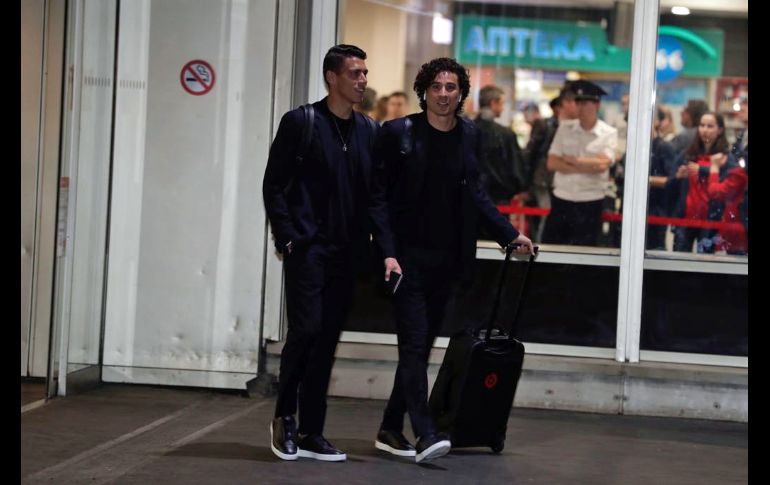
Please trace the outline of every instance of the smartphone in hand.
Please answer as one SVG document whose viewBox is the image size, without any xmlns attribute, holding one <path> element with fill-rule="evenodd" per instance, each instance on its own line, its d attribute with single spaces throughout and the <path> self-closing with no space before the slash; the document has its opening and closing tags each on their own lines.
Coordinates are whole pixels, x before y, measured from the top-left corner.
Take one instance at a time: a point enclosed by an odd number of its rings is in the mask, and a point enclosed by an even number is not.
<svg viewBox="0 0 770 485">
<path fill-rule="evenodd" d="M 391 295 L 395 294 L 401 282 L 403 275 L 400 273 L 393 271 L 390 274 L 390 279 L 384 282 L 386 289 L 388 294 Z"/>
</svg>

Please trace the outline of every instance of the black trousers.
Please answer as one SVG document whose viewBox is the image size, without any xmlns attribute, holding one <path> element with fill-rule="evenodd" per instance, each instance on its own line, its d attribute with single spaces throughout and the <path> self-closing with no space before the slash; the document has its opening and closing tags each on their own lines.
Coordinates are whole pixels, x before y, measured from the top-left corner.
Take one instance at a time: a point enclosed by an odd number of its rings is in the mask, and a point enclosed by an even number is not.
<svg viewBox="0 0 770 485">
<path fill-rule="evenodd" d="M 697 241 L 696 252 L 710 254 L 715 252 L 714 242 L 714 238 L 716 231 L 712 229 L 695 228 L 678 226 L 674 228 L 674 239 L 673 250 L 679 252 L 692 252 L 693 242 Z"/>
<path fill-rule="evenodd" d="M 299 406 L 298 432 L 302 434 L 322 433 L 326 414 L 327 402 L 327 393 L 336 347 L 343 324 L 347 317 L 351 306 L 354 282 L 350 248 L 316 244 L 306 248 L 298 249 L 284 258 L 286 300 L 288 331 L 281 355 L 278 396 L 276 405 L 275 416 L 295 415 Z"/>
<path fill-rule="evenodd" d="M 601 216 L 604 200 L 581 202 L 574 202 L 561 199 L 551 194 L 551 211 L 546 221 L 542 243 L 573 245 L 596 246 L 601 229 Z"/>
<path fill-rule="evenodd" d="M 434 266 L 415 264 L 412 258 L 407 257 L 399 260 L 404 274 L 400 287 L 393 297 L 394 314 L 397 327 L 398 349 L 399 358 L 393 389 L 385 410 L 381 427 L 388 430 L 403 431 L 404 415 L 408 412 L 415 437 L 425 436 L 437 432 L 428 407 L 428 388 L 427 367 L 429 355 L 436 337 L 441 329 L 448 301 L 455 285 L 456 274 L 452 271 L 453 266 L 445 264 Z"/>
</svg>

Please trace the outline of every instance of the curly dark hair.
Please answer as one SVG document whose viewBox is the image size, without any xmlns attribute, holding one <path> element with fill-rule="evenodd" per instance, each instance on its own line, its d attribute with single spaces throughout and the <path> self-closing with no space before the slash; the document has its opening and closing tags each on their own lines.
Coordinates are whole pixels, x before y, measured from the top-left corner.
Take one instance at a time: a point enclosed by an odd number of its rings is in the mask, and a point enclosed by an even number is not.
<svg viewBox="0 0 770 485">
<path fill-rule="evenodd" d="M 427 104 L 423 97 L 428 88 L 438 74 L 445 71 L 457 74 L 461 95 L 455 114 L 458 115 L 462 113 L 464 102 L 470 91 L 470 77 L 466 69 L 454 59 L 442 57 L 434 59 L 422 65 L 414 81 L 413 89 L 416 93 L 419 100 L 420 107 L 424 112 L 427 108 Z"/>
</svg>

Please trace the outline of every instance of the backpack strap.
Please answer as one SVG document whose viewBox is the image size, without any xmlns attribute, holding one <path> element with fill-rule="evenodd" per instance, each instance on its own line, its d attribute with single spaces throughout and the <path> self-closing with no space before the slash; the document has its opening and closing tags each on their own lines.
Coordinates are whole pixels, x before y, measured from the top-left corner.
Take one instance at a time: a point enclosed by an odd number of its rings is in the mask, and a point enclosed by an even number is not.
<svg viewBox="0 0 770 485">
<path fill-rule="evenodd" d="M 300 146 L 295 156 L 295 161 L 294 174 L 284 189 L 284 193 L 287 194 L 291 191 L 294 185 L 296 177 L 303 163 L 304 159 L 310 148 L 313 132 L 313 127 L 315 115 L 315 110 L 312 104 L 307 104 L 302 107 L 304 121 L 300 141 Z"/>
<path fill-rule="evenodd" d="M 312 104 L 306 104 L 302 106 L 304 118 L 304 123 L 302 131 L 300 148 L 296 154 L 297 167 L 301 166 L 305 156 L 310 148 L 313 133 L 313 129 L 315 114 L 315 110 Z"/>
</svg>

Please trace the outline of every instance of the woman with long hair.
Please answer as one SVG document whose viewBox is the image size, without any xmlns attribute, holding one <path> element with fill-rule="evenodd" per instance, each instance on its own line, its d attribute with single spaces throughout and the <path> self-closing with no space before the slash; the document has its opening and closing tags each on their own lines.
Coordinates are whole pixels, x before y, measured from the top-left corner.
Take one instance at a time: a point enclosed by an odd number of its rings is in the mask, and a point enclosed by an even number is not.
<svg viewBox="0 0 770 485">
<path fill-rule="evenodd" d="M 717 221 L 721 219 L 724 206 L 723 202 L 711 199 L 708 192 L 709 176 L 713 158 L 719 161 L 725 156 L 725 161 L 717 170 L 718 179 L 722 182 L 735 162 L 728 163 L 729 145 L 725 135 L 725 127 L 723 115 L 712 111 L 708 111 L 702 114 L 697 125 L 697 133 L 688 147 L 681 155 L 676 175 L 681 182 L 677 216 L 693 220 L 710 220 Z M 715 249 L 715 230 L 695 227 L 677 226 L 674 232 L 674 251 L 692 252 L 693 242 L 697 242 L 696 253 L 713 253 Z"/>
</svg>

